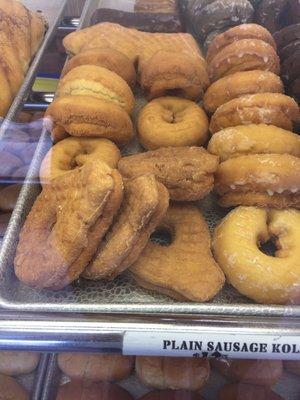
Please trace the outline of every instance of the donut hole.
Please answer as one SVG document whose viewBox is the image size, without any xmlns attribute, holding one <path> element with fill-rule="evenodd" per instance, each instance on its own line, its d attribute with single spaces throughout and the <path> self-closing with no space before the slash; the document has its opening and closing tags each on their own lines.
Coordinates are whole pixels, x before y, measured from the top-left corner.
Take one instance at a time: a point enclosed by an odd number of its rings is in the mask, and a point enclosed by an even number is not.
<svg viewBox="0 0 300 400">
<path fill-rule="evenodd" d="M 271 237 L 266 241 L 260 241 L 259 243 L 259 247 L 260 251 L 269 256 L 276 257 L 277 246 L 276 245 L 276 239 L 275 237 Z"/>
<path fill-rule="evenodd" d="M 150 237 L 150 241 L 153 243 L 158 244 L 161 246 L 170 246 L 173 241 L 173 234 L 170 229 L 169 229 L 165 227 L 158 227 L 151 235 Z"/>
</svg>

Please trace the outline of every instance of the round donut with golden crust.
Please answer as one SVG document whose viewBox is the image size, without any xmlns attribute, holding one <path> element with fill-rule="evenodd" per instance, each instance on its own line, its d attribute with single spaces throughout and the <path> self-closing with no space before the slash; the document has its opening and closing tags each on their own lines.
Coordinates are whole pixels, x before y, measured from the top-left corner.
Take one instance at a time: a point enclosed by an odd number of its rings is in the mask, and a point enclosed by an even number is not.
<svg viewBox="0 0 300 400">
<path fill-rule="evenodd" d="M 281 93 L 260 93 L 256 94 L 245 95 L 230 101 L 220 106 L 213 115 L 210 122 L 210 132 L 214 133 L 226 128 L 239 125 L 258 124 L 263 123 L 269 125 L 274 125 L 284 129 L 292 131 L 293 129 L 293 122 L 298 120 L 299 116 L 299 109 L 298 105 L 294 99 Z"/>
<path fill-rule="evenodd" d="M 166 390 L 156 390 L 150 392 L 139 398 L 139 400 L 205 400 L 202 396 L 197 393 L 190 391 L 180 390 L 182 391 Z"/>
<path fill-rule="evenodd" d="M 1 393 L 0 398 L 4 400 L 29 400 L 29 395 L 25 389 L 19 383 L 16 379 L 5 375 L 0 374 L 0 381 Z"/>
<path fill-rule="evenodd" d="M 201 57 L 193 57 L 182 53 L 178 53 L 161 50 L 155 53 L 145 64 L 141 70 L 141 76 L 140 80 L 141 86 L 149 99 L 170 95 L 175 95 L 192 100 L 196 100 L 202 98 L 204 92 L 209 84 L 206 62 Z"/>
<path fill-rule="evenodd" d="M 229 359 L 211 359 L 210 361 L 212 366 L 218 370 L 223 376 L 232 381 L 242 382 L 255 385 L 272 386 L 276 384 L 281 377 L 283 372 L 283 364 L 281 360 L 275 360 Z"/>
<path fill-rule="evenodd" d="M 122 108 L 129 114 L 131 114 L 133 110 L 135 102 L 134 96 L 129 86 L 120 76 L 106 68 L 92 65 L 81 65 L 74 68 L 70 71 L 60 80 L 57 91 L 57 96 L 80 95 L 85 95 L 95 97 L 116 104 Z"/>
<path fill-rule="evenodd" d="M 53 140 L 57 141 L 61 140 L 69 135 L 73 136 L 88 137 L 100 137 L 109 139 L 118 144 L 123 144 L 129 141 L 133 138 L 133 127 L 132 122 L 126 111 L 114 103 L 90 96 L 82 95 L 70 95 L 56 98 L 48 108 L 45 114 L 46 120 L 44 121 L 47 128 L 50 128 Z"/>
<path fill-rule="evenodd" d="M 108 139 L 76 137 L 69 137 L 55 144 L 47 153 L 42 162 L 39 175 L 41 184 L 49 183 L 49 181 L 76 168 L 80 167 L 91 160 L 96 159 L 103 161 L 112 168 L 116 168 L 121 155 L 120 151 L 116 145 Z"/>
<path fill-rule="evenodd" d="M 141 143 L 146 149 L 153 150 L 162 147 L 172 147 L 202 145 L 208 140 L 208 119 L 203 109 L 193 102 L 189 100 L 176 97 L 162 97 L 153 100 L 144 107 L 140 113 L 138 119 L 138 125 L 139 139 Z"/>
<path fill-rule="evenodd" d="M 37 367 L 39 362 L 40 357 L 40 353 L 23 351 L 0 351 L 0 372 L 6 375 L 15 376 L 32 373 Z"/>
<path fill-rule="evenodd" d="M 242 205 L 283 208 L 288 207 L 300 208 L 300 158 L 285 154 L 256 154 L 254 155 L 246 155 L 228 159 L 220 164 L 215 174 L 215 191 L 220 197 L 219 204 L 224 207 Z"/>
<path fill-rule="evenodd" d="M 56 399 L 57 400 L 122 400 L 133 400 L 133 398 L 129 392 L 120 386 L 106 382 L 99 382 L 77 381 L 76 380 L 67 383 L 59 387 L 58 393 Z"/>
<path fill-rule="evenodd" d="M 254 400 L 252 399 L 261 400 L 284 400 L 280 395 L 276 393 L 268 387 L 252 385 L 247 384 L 243 383 L 230 383 L 232 384 L 227 384 L 223 386 L 220 390 L 218 394 L 218 400 Z"/>
<path fill-rule="evenodd" d="M 93 65 L 103 67 L 109 70 L 114 72 L 126 81 L 129 86 L 133 87 L 136 82 L 136 74 L 134 66 L 132 62 L 126 55 L 115 49 L 111 48 L 103 48 L 99 47 L 88 50 L 83 51 L 68 60 L 62 72 L 61 77 L 64 77 L 69 71 L 78 66 L 83 65 Z"/>
<path fill-rule="evenodd" d="M 198 390 L 204 386 L 208 379 L 210 374 L 210 367 L 208 359 L 176 357 L 136 357 L 136 362 L 135 366 L 137 375 L 139 379 L 144 385 L 158 389 L 189 390 Z"/>
<path fill-rule="evenodd" d="M 255 39 L 243 39 L 234 42 L 225 47 L 219 52 L 215 56 L 211 61 L 208 67 L 209 77 L 212 82 L 213 82 L 225 76 L 239 71 L 260 70 L 264 70 L 279 74 L 280 70 L 280 61 L 274 48 L 269 44 L 261 40 Z"/>
<path fill-rule="evenodd" d="M 213 250 L 216 260 L 225 273 L 228 282 L 242 294 L 259 303 L 270 304 L 282 304 L 295 303 L 299 304 L 300 300 L 300 249 L 299 245 L 300 235 L 300 211 L 293 209 L 278 210 L 253 207 L 238 207 L 229 213 L 219 224 L 214 232 L 213 245 Z M 276 246 L 277 250 L 274 257 L 266 254 L 260 250 L 260 244 L 266 242 L 272 238 L 276 238 Z"/>
<path fill-rule="evenodd" d="M 220 160 L 224 161 L 229 158 L 238 157 L 242 155 L 253 154 L 289 154 L 300 158 L 300 136 L 294 133 L 272 125 L 260 124 L 251 124 L 249 125 L 239 125 L 234 127 L 230 127 L 219 131 L 212 136 L 207 148 L 210 153 L 219 156 Z"/>
<path fill-rule="evenodd" d="M 276 45 L 274 40 L 270 32 L 262 26 L 255 24 L 252 23 L 248 24 L 243 24 L 233 27 L 218 35 L 214 38 L 209 47 L 206 55 L 206 59 L 209 64 L 215 56 L 225 47 L 236 41 L 244 39 L 256 39 L 264 41 L 270 45 L 276 50 Z"/>
<path fill-rule="evenodd" d="M 218 107 L 227 102 L 243 95 L 268 92 L 271 93 L 284 93 L 284 89 L 283 84 L 279 76 L 269 71 L 254 70 L 252 71 L 243 71 L 228 75 L 214 82 L 206 91 L 203 100 L 203 104 L 206 111 L 211 113 L 215 112 Z"/>
<path fill-rule="evenodd" d="M 300 360 L 290 360 L 288 361 L 284 361 L 283 366 L 284 364 L 284 367 L 287 371 L 297 375 L 300 377 Z"/>
</svg>

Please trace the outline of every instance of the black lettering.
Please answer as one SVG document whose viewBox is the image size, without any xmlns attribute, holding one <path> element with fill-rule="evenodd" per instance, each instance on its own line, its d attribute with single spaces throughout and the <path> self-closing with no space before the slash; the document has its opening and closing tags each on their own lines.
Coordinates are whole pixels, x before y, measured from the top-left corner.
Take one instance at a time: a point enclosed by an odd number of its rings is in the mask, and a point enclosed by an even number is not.
<svg viewBox="0 0 300 400">
<path fill-rule="evenodd" d="M 240 351 L 243 352 L 248 352 L 248 347 L 246 343 L 243 343 L 242 347 Z"/>
<path fill-rule="evenodd" d="M 224 350 L 222 351 L 230 352 L 232 348 L 232 343 L 230 342 L 224 342 Z"/>
<path fill-rule="evenodd" d="M 188 350 L 188 347 L 186 341 L 183 341 L 180 347 L 180 350 Z"/>
<path fill-rule="evenodd" d="M 288 344 L 283 344 L 282 347 L 282 352 L 286 354 L 286 353 L 290 353 L 291 351 L 291 346 Z"/>
<path fill-rule="evenodd" d="M 280 353 L 280 344 L 273 344 L 272 347 L 272 352 L 275 353 Z"/>
<path fill-rule="evenodd" d="M 202 349 L 202 342 L 194 342 L 194 346 L 193 350 L 197 350 L 201 351 Z"/>
<path fill-rule="evenodd" d="M 176 341 L 174 340 L 172 340 L 172 350 L 179 350 L 179 346 L 176 345 Z"/>
<path fill-rule="evenodd" d="M 298 347 L 296 346 L 298 345 L 294 344 L 292 346 L 292 353 L 296 353 L 294 354 L 300 353 L 300 350 L 296 348 Z"/>
<path fill-rule="evenodd" d="M 171 341 L 167 340 L 163 340 L 163 348 L 164 350 L 171 345 Z"/>
<path fill-rule="evenodd" d="M 207 345 L 207 350 L 209 351 L 213 351 L 214 349 L 214 343 L 212 342 L 208 342 Z"/>
<path fill-rule="evenodd" d="M 238 342 L 234 342 L 233 345 L 233 351 L 235 352 L 239 352 L 240 350 L 240 343 Z"/>
<path fill-rule="evenodd" d="M 218 341 L 215 347 L 215 351 L 223 352 L 222 351 L 222 344 L 219 342 Z"/>
<path fill-rule="evenodd" d="M 267 344 L 265 343 L 261 343 L 260 346 L 260 352 L 262 353 L 266 353 L 267 351 Z"/>
<path fill-rule="evenodd" d="M 259 347 L 257 343 L 251 343 L 249 348 L 251 353 L 256 352 L 257 352 Z"/>
</svg>

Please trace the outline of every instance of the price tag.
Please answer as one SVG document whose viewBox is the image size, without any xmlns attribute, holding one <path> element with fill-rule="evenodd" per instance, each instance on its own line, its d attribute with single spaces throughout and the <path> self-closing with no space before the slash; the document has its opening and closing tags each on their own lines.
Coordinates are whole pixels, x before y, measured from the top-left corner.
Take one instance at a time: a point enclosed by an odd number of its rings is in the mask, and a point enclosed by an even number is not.
<svg viewBox="0 0 300 400">
<path fill-rule="evenodd" d="M 300 339 L 296 336 L 273 336 L 260 334 L 226 333 L 194 333 L 153 331 L 134 331 L 125 333 L 123 341 L 123 355 L 141 355 L 187 357 L 195 357 L 199 358 L 214 357 L 254 359 L 277 359 L 300 360 Z"/>
</svg>

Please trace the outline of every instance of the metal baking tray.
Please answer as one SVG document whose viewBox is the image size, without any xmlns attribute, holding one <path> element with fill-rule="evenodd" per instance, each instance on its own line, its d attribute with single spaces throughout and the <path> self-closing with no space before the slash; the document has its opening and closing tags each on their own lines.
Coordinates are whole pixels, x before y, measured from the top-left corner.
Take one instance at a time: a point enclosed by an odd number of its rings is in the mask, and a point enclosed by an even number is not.
<svg viewBox="0 0 300 400">
<path fill-rule="evenodd" d="M 68 313 L 72 312 L 85 313 L 151 314 L 177 315 L 195 315 L 204 314 L 217 315 L 277 317 L 300 317 L 300 306 L 258 305 L 241 295 L 231 285 L 226 285 L 223 289 L 210 303 L 180 303 L 168 297 L 145 290 L 137 286 L 131 277 L 125 273 L 111 282 L 102 281 L 92 282 L 83 279 L 58 292 L 46 290 L 34 290 L 24 285 L 16 279 L 13 270 L 13 261 L 17 245 L 19 233 L 26 217 L 40 191 L 40 185 L 35 183 L 41 161 L 51 145 L 49 133 L 43 130 L 35 155 L 6 233 L 0 253 L 0 307 L 10 310 L 33 312 L 51 312 Z M 200 202 L 199 206 L 205 217 L 212 231 L 217 223 L 227 212 L 219 207 L 211 196 Z M 79 24 L 79 28 L 88 26 L 91 15 L 99 6 L 109 6 L 109 1 L 87 0 Z M 133 118 L 135 121 L 141 107 L 146 103 L 138 89 L 135 94 L 137 101 Z M 123 150 L 123 155 L 134 153 L 141 149 L 137 141 L 133 142 Z M 129 2 L 120 1 L 121 8 Z M 112 3 L 116 6 L 116 0 Z"/>
<path fill-rule="evenodd" d="M 67 383 L 70 379 L 60 371 L 57 362 L 57 354 L 51 354 L 49 358 L 47 371 L 46 371 L 43 389 L 40 400 L 55 400 L 56 398 L 57 391 L 60 385 Z M 300 390 L 300 381 L 297 376 L 286 372 L 284 372 L 282 377 L 273 390 L 279 394 L 282 395 L 285 400 L 299 400 Z M 213 400 L 217 398 L 217 393 L 222 386 L 228 382 L 223 376 L 213 369 L 212 368 L 209 380 L 205 386 L 200 392 L 206 400 Z M 144 386 L 138 379 L 134 372 L 130 377 L 120 382 L 117 382 L 118 385 L 126 389 L 136 400 L 150 391 L 151 389 Z"/>
<path fill-rule="evenodd" d="M 22 3 L 29 9 L 33 11 L 42 10 L 43 14 L 47 20 L 49 26 L 46 32 L 43 40 L 39 48 L 30 65 L 23 83 L 13 101 L 9 109 L 5 118 L 4 118 L 0 128 L 0 138 L 4 135 L 6 130 L 10 127 L 10 122 L 15 120 L 17 114 L 22 108 L 24 102 L 29 94 L 35 78 L 41 60 L 45 52 L 57 29 L 58 25 L 63 17 L 63 13 L 67 3 L 67 0 L 41 0 L 37 1 L 27 0 L 22 0 Z"/>
</svg>

